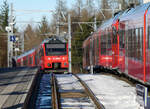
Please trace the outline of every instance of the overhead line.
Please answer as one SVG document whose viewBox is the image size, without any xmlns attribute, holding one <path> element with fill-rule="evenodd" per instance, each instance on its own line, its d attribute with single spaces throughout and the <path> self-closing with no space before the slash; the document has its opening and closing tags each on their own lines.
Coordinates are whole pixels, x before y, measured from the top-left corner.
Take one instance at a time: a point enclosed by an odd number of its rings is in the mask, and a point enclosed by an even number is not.
<svg viewBox="0 0 150 109">
<path fill-rule="evenodd" d="M 52 10 L 15 10 L 13 11 L 20 12 L 38 12 L 36 13 L 43 12 L 55 12 Z"/>
</svg>

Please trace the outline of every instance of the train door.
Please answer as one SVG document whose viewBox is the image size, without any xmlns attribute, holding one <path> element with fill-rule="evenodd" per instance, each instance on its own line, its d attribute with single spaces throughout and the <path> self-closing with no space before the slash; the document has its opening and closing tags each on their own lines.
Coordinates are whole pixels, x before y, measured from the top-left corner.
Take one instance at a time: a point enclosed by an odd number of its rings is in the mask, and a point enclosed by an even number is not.
<svg viewBox="0 0 150 109">
<path fill-rule="evenodd" d="M 145 68 L 145 81 L 146 81 L 150 82 L 150 10 L 149 8 L 146 16 L 146 20 L 145 18 L 146 21 L 144 26 L 147 27 L 144 29 L 146 29 L 145 33 L 146 31 L 146 45 L 145 43 L 146 48 L 144 49 L 146 49 L 145 52 L 145 58 L 146 58 L 145 62 L 146 60 L 145 65 L 146 63 Z"/>
<path fill-rule="evenodd" d="M 120 22 L 119 25 L 119 33 L 118 31 L 119 37 L 119 57 L 118 61 L 119 59 L 119 64 L 118 65 L 119 71 L 124 72 L 125 72 L 125 39 L 126 35 L 125 32 L 126 34 L 125 30 L 125 26 L 124 22 Z"/>
<path fill-rule="evenodd" d="M 116 69 L 119 63 L 119 59 L 118 61 L 119 57 L 119 41 L 118 28 L 118 23 L 114 24 L 116 25 L 112 25 L 112 68 L 115 69 Z"/>
<path fill-rule="evenodd" d="M 92 64 L 94 67 L 95 63 L 95 37 L 93 37 L 92 44 Z"/>
<path fill-rule="evenodd" d="M 125 32 L 125 73 L 128 74 L 128 30 L 126 25 Z"/>
</svg>

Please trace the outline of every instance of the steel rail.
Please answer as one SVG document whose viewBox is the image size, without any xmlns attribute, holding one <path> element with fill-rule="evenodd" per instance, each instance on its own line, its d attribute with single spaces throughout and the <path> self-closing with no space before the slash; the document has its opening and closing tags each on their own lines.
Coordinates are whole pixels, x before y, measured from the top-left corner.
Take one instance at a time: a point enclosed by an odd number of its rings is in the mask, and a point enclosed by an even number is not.
<svg viewBox="0 0 150 109">
<path fill-rule="evenodd" d="M 52 88 L 52 105 L 53 109 L 60 109 L 59 101 L 57 89 L 57 85 L 55 76 L 52 72 L 51 80 Z"/>
<path fill-rule="evenodd" d="M 84 81 L 79 78 L 76 74 L 73 74 L 79 81 L 82 85 L 84 87 L 85 91 L 90 98 L 91 98 L 97 109 L 105 109 L 105 108 L 102 103 L 99 102 L 99 101 L 92 91 Z"/>
</svg>

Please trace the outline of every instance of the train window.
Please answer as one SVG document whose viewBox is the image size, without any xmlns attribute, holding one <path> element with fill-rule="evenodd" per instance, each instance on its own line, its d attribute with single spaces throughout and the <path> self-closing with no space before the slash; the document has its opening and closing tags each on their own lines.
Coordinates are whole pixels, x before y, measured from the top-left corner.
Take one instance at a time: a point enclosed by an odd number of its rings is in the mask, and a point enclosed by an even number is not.
<svg viewBox="0 0 150 109">
<path fill-rule="evenodd" d="M 29 63 L 31 66 L 32 61 L 30 56 L 29 59 Z"/>
<path fill-rule="evenodd" d="M 125 38 L 125 49 L 126 53 L 125 51 L 125 56 L 128 56 L 128 30 L 126 30 L 125 33 L 126 33 L 125 36 L 126 40 Z"/>
<path fill-rule="evenodd" d="M 135 39 L 136 37 L 135 46 L 135 55 L 136 53 L 135 58 L 138 59 L 138 45 L 139 47 L 138 42 L 138 36 L 139 36 L 138 32 L 138 28 L 136 28 L 135 31 Z"/>
<path fill-rule="evenodd" d="M 66 55 L 66 50 L 67 52 L 66 48 L 66 44 L 65 43 L 61 44 L 50 44 L 48 43 L 46 44 L 45 45 L 46 54 L 47 56 L 52 55 Z"/>
<path fill-rule="evenodd" d="M 143 28 L 138 28 L 138 38 L 137 51 L 137 59 L 142 61 L 143 57 L 142 59 L 143 54 L 142 56 L 143 52 Z M 137 30 L 136 29 L 136 31 L 137 31 Z"/>
<path fill-rule="evenodd" d="M 97 49 L 99 52 L 99 38 L 97 36 Z"/>
<path fill-rule="evenodd" d="M 86 61 L 87 65 L 90 65 L 89 60 L 90 60 L 89 57 L 89 43 L 86 48 Z"/>
<path fill-rule="evenodd" d="M 130 38 L 131 36 L 131 41 L 130 42 L 131 46 L 129 47 L 131 47 L 130 52 L 130 57 L 134 57 L 134 46 L 133 33 L 133 29 L 131 29 Z"/>
<path fill-rule="evenodd" d="M 122 31 L 119 31 L 119 42 L 120 48 L 124 48 L 124 30 L 120 30 Z"/>
<path fill-rule="evenodd" d="M 26 65 L 30 64 L 29 63 L 29 56 L 27 56 L 26 61 Z"/>
<path fill-rule="evenodd" d="M 111 48 L 111 36 L 109 32 L 108 37 L 108 48 Z"/>
<path fill-rule="evenodd" d="M 137 59 L 140 60 L 141 55 L 140 57 L 141 54 L 140 53 L 141 49 L 139 48 L 141 48 L 140 43 L 140 28 L 138 28 L 138 44 L 137 51 L 138 49 L 137 53 L 138 51 L 137 55 Z"/>
<path fill-rule="evenodd" d="M 106 54 L 106 39 L 105 35 L 102 35 L 101 38 L 101 54 Z"/>
<path fill-rule="evenodd" d="M 122 47 L 125 48 L 125 30 L 123 30 L 122 35 L 123 42 L 122 45 L 123 43 Z"/>
<path fill-rule="evenodd" d="M 95 58 L 94 60 L 95 56 L 95 39 L 93 39 L 93 43 L 92 50 L 93 56 L 92 54 L 93 60 L 92 58 L 93 62 L 94 63 Z"/>
<path fill-rule="evenodd" d="M 25 58 L 23 61 L 23 65 L 26 66 L 27 64 L 27 62 Z"/>
<path fill-rule="evenodd" d="M 131 57 L 132 51 L 131 53 L 132 49 L 132 29 L 128 30 L 128 57 Z"/>
<path fill-rule="evenodd" d="M 96 53 L 97 51 L 97 56 L 98 58 L 99 50 L 99 38 L 97 36 L 97 48 Z"/>
<path fill-rule="evenodd" d="M 41 48 L 39 53 L 40 57 L 42 57 L 44 53 L 43 54 L 43 49 Z"/>
<path fill-rule="evenodd" d="M 108 43 L 107 41 L 108 45 L 108 50 L 107 50 L 109 55 L 112 55 L 112 43 L 111 34 L 109 32 L 108 37 Z"/>
<path fill-rule="evenodd" d="M 44 56 L 44 51 L 42 47 L 41 51 L 41 55 Z"/>
<path fill-rule="evenodd" d="M 35 65 L 37 65 L 37 55 L 35 55 Z"/>
<path fill-rule="evenodd" d="M 150 49 L 150 26 L 148 26 L 148 49 Z"/>
<path fill-rule="evenodd" d="M 20 62 L 19 63 L 18 61 L 17 66 L 20 67 Z"/>
<path fill-rule="evenodd" d="M 136 40 L 135 29 L 132 29 L 132 57 L 136 58 Z"/>
<path fill-rule="evenodd" d="M 112 30 L 113 44 L 117 44 L 117 31 L 115 27 L 113 27 Z"/>
<path fill-rule="evenodd" d="M 32 65 L 33 61 L 33 57 L 32 55 L 29 59 L 29 64 Z"/>
<path fill-rule="evenodd" d="M 143 28 L 144 27 L 140 28 L 140 40 L 141 38 L 140 42 L 141 46 L 140 44 L 141 48 L 140 52 L 141 56 L 140 54 L 141 58 L 140 60 L 143 60 L 142 55 L 143 57 L 142 53 L 143 55 Z"/>
</svg>

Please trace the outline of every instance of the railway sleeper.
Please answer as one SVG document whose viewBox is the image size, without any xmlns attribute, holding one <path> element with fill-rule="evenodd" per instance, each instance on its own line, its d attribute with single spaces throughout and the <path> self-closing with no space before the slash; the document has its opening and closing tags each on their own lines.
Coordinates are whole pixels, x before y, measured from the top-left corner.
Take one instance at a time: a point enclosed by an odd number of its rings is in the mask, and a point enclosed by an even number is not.
<svg viewBox="0 0 150 109">
<path fill-rule="evenodd" d="M 59 91 L 60 95 L 60 98 L 78 98 L 87 97 L 87 94 L 82 90 L 62 90 L 64 91 Z"/>
</svg>

